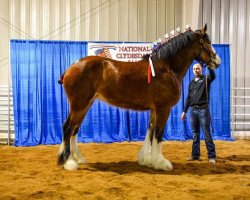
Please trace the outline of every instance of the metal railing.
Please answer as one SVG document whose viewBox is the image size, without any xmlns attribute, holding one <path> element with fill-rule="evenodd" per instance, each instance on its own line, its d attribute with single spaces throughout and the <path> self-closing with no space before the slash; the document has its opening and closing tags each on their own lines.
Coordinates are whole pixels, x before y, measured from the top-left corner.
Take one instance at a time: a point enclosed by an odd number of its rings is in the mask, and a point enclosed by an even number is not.
<svg viewBox="0 0 250 200">
<path fill-rule="evenodd" d="M 244 138 L 249 138 L 250 134 L 250 97 L 246 93 L 250 94 L 250 88 L 246 87 L 233 87 L 231 93 L 231 124 L 232 134 L 234 137 L 236 132 L 242 133 L 241 138 L 246 139 Z M 241 93 L 240 94 L 240 95 L 237 94 Z"/>
<path fill-rule="evenodd" d="M 0 143 L 8 144 L 9 146 L 12 142 L 13 143 L 15 137 L 14 132 L 14 123 L 13 106 L 13 102 L 12 91 L 11 87 L 3 85 L 1 85 L 0 88 Z"/>
</svg>

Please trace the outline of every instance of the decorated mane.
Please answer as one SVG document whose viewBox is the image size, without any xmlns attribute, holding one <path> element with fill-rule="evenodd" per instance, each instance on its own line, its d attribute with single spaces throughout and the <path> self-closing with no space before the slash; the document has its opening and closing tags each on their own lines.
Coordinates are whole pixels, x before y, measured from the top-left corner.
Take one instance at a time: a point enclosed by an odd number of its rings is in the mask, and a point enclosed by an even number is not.
<svg viewBox="0 0 250 200">
<path fill-rule="evenodd" d="M 193 40 L 193 31 L 189 30 L 190 31 L 187 31 L 178 35 L 179 36 L 174 37 L 170 40 L 161 46 L 160 47 L 158 50 L 152 53 L 152 59 L 157 60 L 157 59 L 168 60 L 172 57 L 176 55 L 181 49 L 189 44 L 189 42 Z"/>
<path fill-rule="evenodd" d="M 174 31 L 169 32 L 173 35 L 173 37 L 169 37 L 167 33 L 165 36 L 165 41 L 163 42 L 160 41 L 162 40 L 158 40 L 158 42 L 155 42 L 153 48 L 152 47 L 152 52 L 151 54 L 147 54 L 143 56 L 143 60 L 148 60 L 148 59 L 150 56 L 152 60 L 166 60 L 166 61 L 170 59 L 174 56 L 179 53 L 180 50 L 188 45 L 190 41 L 192 41 L 194 38 L 194 33 L 190 28 L 187 24 L 187 26 L 186 31 L 182 33 L 179 28 L 177 30 L 176 28 L 177 34 L 178 35 L 173 34 L 176 32 Z M 197 32 L 201 30 L 199 30 L 194 31 Z"/>
</svg>

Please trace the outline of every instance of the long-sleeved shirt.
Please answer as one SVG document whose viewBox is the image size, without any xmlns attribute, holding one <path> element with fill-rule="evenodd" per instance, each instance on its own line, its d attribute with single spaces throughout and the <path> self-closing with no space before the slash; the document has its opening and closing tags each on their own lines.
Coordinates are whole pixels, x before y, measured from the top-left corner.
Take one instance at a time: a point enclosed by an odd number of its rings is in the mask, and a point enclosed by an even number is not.
<svg viewBox="0 0 250 200">
<path fill-rule="evenodd" d="M 208 68 L 209 70 L 209 75 L 203 76 L 205 75 L 202 75 L 196 82 L 195 78 L 193 79 L 192 80 L 189 85 L 188 94 L 185 105 L 184 110 L 185 114 L 190 106 L 199 105 L 208 104 L 209 99 L 210 87 L 211 82 L 216 78 L 214 77 L 216 77 L 213 69 Z M 208 98 L 207 100 L 206 87 L 206 76 L 207 76 L 207 86 Z"/>
</svg>

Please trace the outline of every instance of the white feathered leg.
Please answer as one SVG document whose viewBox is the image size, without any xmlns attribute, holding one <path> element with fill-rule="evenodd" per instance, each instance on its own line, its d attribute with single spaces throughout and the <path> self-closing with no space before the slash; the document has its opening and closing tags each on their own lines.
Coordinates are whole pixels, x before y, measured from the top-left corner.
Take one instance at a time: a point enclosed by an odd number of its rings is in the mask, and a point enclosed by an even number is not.
<svg viewBox="0 0 250 200">
<path fill-rule="evenodd" d="M 65 165 L 63 165 L 66 170 L 76 170 L 78 167 L 78 163 L 75 157 L 76 154 L 77 156 L 76 151 L 76 136 L 71 136 L 70 139 L 70 155 L 69 157 L 64 164 Z M 60 148 L 61 150 L 61 147 Z"/>
<path fill-rule="evenodd" d="M 141 165 L 151 166 L 151 144 L 149 135 L 150 131 L 148 129 L 146 136 L 146 137 L 143 144 L 142 148 L 139 153 L 138 158 L 138 164 Z"/>
<path fill-rule="evenodd" d="M 87 163 L 86 159 L 82 156 L 79 150 L 77 140 L 77 135 L 73 136 L 72 135 L 70 139 L 71 145 L 72 150 L 71 150 L 73 157 L 77 162 L 79 164 L 85 164 Z"/>
<path fill-rule="evenodd" d="M 173 167 L 170 161 L 164 158 L 163 154 L 162 153 L 162 142 L 158 143 L 156 138 L 154 136 L 153 139 L 152 143 L 151 158 L 151 165 L 156 169 L 164 170 L 169 171 L 173 170 Z"/>
<path fill-rule="evenodd" d="M 65 144 L 63 140 L 62 142 L 59 149 L 58 155 L 61 155 L 64 150 L 65 146 Z"/>
<path fill-rule="evenodd" d="M 64 169 L 69 170 L 76 170 L 78 168 L 78 164 L 76 160 L 73 158 L 72 153 L 64 164 L 63 167 L 64 165 Z"/>
</svg>

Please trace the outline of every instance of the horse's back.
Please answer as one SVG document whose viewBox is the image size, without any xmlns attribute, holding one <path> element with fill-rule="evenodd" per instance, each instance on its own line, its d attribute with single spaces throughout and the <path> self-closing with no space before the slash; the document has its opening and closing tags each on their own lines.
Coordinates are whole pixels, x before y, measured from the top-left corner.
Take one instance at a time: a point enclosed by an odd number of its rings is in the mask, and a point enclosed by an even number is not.
<svg viewBox="0 0 250 200">
<path fill-rule="evenodd" d="M 64 80 L 63 82 L 64 88 L 69 99 L 73 99 L 75 98 L 82 99 L 86 96 L 101 99 L 113 105 L 120 107 L 131 109 L 144 110 L 152 108 L 154 103 L 161 103 L 161 101 L 168 102 L 176 102 L 179 96 L 179 91 L 174 87 L 180 87 L 175 78 L 171 78 L 173 74 L 167 71 L 157 75 L 153 80 L 151 84 L 148 84 L 147 80 L 148 76 L 147 72 L 148 62 L 144 61 L 136 62 L 123 62 L 96 56 L 88 56 L 71 65 L 64 75 Z M 157 65 L 157 71 L 163 71 Z"/>
</svg>

